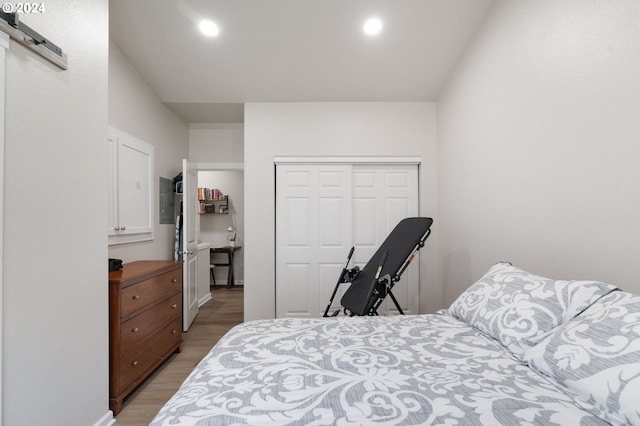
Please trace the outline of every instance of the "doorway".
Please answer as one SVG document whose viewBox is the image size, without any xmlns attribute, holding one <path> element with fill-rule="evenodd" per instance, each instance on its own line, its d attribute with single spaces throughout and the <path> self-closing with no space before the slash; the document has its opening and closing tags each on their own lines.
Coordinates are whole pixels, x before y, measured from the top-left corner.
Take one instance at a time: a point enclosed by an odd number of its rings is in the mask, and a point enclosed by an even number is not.
<svg viewBox="0 0 640 426">
<path fill-rule="evenodd" d="M 212 248 L 220 248 L 232 245 L 236 248 L 233 252 L 233 272 L 229 273 L 229 266 L 218 266 L 213 269 L 210 282 L 220 286 L 242 286 L 244 282 L 244 256 L 242 248 L 244 241 L 244 172 L 240 170 L 198 170 L 198 187 L 218 190 L 224 195 L 228 197 L 227 204 L 219 205 L 212 212 L 199 214 L 197 228 L 199 244 L 207 244 Z M 219 265 L 229 263 L 229 254 L 225 252 L 212 254 L 211 259 Z M 205 283 L 203 291 L 209 288 Z"/>
</svg>

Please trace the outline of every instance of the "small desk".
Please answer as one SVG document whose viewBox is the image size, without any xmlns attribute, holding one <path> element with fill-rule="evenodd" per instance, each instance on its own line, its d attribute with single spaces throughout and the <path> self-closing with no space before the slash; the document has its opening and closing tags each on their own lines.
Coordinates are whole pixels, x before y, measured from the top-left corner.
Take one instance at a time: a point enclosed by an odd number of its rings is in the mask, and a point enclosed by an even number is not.
<svg viewBox="0 0 640 426">
<path fill-rule="evenodd" d="M 212 261 L 211 262 L 214 266 L 219 267 L 228 267 L 227 288 L 230 288 L 234 283 L 234 253 L 242 248 L 240 246 L 225 246 L 221 247 L 215 247 L 210 249 L 210 256 L 216 253 L 226 253 L 228 256 L 228 263 L 223 263 Z"/>
</svg>

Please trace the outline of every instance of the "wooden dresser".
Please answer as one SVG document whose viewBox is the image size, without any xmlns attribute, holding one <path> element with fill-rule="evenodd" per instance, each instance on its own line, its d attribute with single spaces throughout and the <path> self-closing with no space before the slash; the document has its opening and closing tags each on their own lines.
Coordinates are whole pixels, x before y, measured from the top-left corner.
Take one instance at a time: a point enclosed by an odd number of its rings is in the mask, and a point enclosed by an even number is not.
<svg viewBox="0 0 640 426">
<path fill-rule="evenodd" d="M 180 352 L 182 323 L 182 262 L 170 261 L 138 261 L 123 265 L 123 269 L 109 273 L 109 327 L 110 333 L 109 361 L 110 371 L 109 400 L 110 408 L 116 416 L 122 409 L 123 399 L 166 359 L 174 352 Z"/>
</svg>

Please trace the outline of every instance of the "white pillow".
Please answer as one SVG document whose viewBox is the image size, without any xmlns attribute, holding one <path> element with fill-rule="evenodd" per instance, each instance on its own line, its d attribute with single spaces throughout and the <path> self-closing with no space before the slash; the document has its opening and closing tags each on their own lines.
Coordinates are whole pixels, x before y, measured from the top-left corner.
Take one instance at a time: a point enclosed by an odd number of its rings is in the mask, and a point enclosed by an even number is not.
<svg viewBox="0 0 640 426">
<path fill-rule="evenodd" d="M 524 352 L 544 338 L 549 331 L 573 318 L 598 299 L 616 288 L 612 285 L 594 281 L 573 281 L 555 280 L 531 274 L 504 262 L 492 266 L 486 274 L 456 299 L 447 311 L 452 315 L 498 340 L 514 354 L 518 359 L 522 359 Z"/>
<path fill-rule="evenodd" d="M 526 352 L 524 359 L 532 368 L 549 377 L 571 394 L 579 405 L 596 415 L 614 424 L 640 424 L 640 297 L 621 291 L 616 291 L 603 297 L 578 316 L 555 330 L 541 342 Z"/>
</svg>

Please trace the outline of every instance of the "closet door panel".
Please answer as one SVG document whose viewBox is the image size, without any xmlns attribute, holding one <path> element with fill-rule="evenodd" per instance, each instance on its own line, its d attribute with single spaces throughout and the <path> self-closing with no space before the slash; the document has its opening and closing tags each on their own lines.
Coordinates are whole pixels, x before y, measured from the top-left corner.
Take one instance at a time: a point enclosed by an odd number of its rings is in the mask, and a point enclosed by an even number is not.
<svg viewBox="0 0 640 426">
<path fill-rule="evenodd" d="M 288 309 L 288 313 L 292 316 L 308 316 L 312 314 L 309 309 L 310 297 L 310 291 L 309 286 L 304 284 L 309 282 L 311 273 L 309 264 L 302 263 L 298 264 L 290 262 L 286 266 L 283 294 L 286 298 L 285 302 Z"/>
<path fill-rule="evenodd" d="M 356 261 L 361 267 L 367 262 L 397 224 L 404 218 L 418 216 L 419 210 L 418 177 L 417 165 L 395 165 L 382 164 L 378 165 L 354 165 L 354 207 L 354 216 L 355 244 L 357 256 Z M 392 290 L 401 307 L 406 314 L 419 313 L 419 262 L 417 258 L 402 275 L 401 279 Z M 398 314 L 397 309 L 388 296 L 378 310 L 379 314 Z M 364 241 L 368 244 L 359 244 Z"/>
<path fill-rule="evenodd" d="M 351 184 L 351 166 L 347 165 L 279 165 L 276 169 L 276 317 L 320 317 L 326 306 L 351 243 L 350 228 L 351 206 L 350 200 Z M 332 272 L 336 275 L 327 281 Z"/>
<path fill-rule="evenodd" d="M 286 206 L 284 212 L 286 216 L 285 220 L 286 224 L 286 229 L 285 240 L 286 247 L 291 247 L 308 248 L 310 245 L 310 226 L 308 219 L 311 214 L 310 207 L 310 197 L 292 197 L 286 200 Z"/>
</svg>

